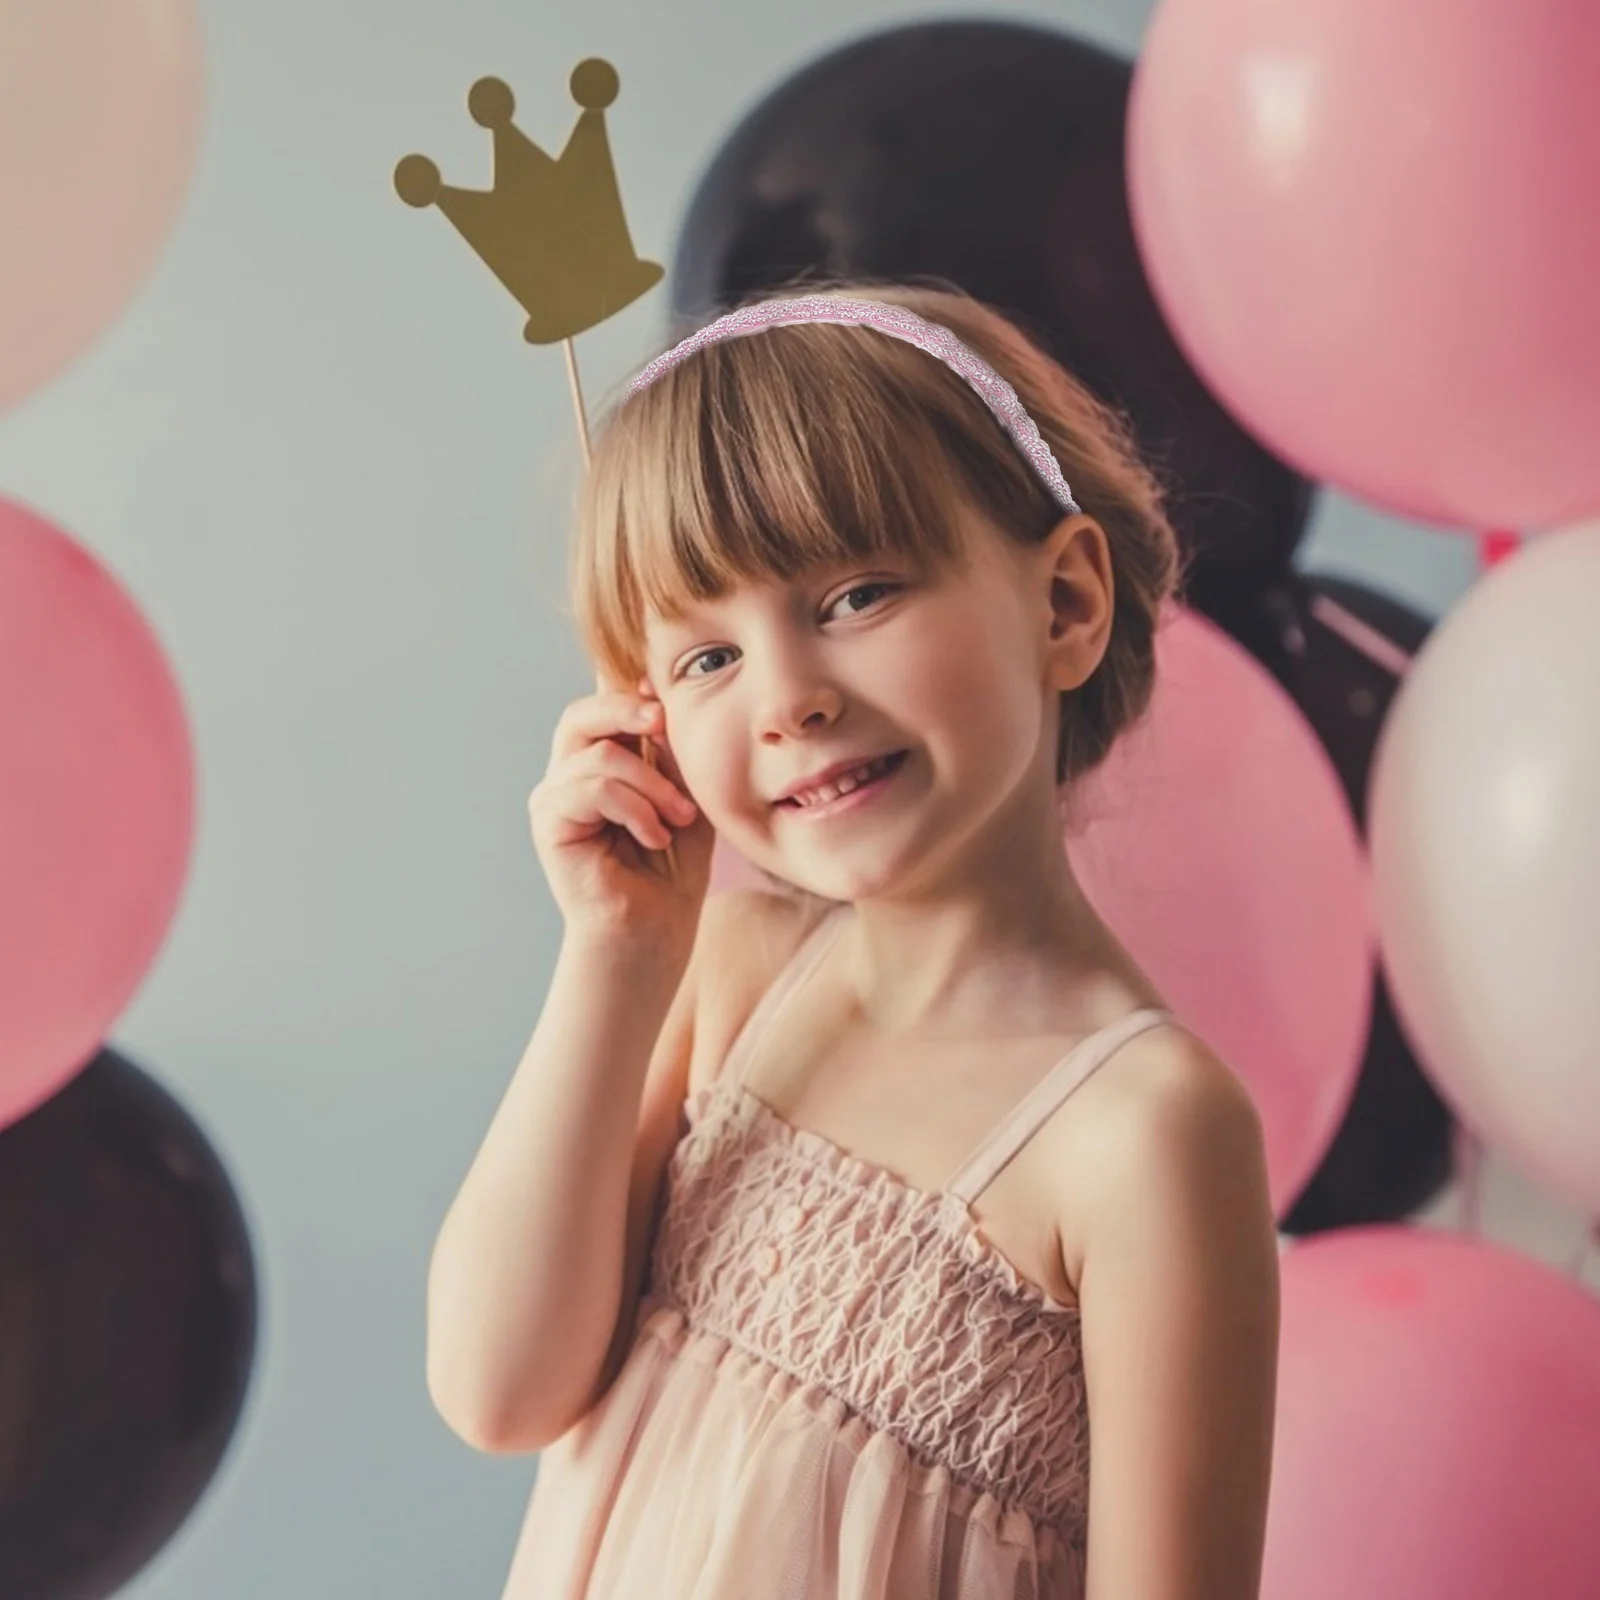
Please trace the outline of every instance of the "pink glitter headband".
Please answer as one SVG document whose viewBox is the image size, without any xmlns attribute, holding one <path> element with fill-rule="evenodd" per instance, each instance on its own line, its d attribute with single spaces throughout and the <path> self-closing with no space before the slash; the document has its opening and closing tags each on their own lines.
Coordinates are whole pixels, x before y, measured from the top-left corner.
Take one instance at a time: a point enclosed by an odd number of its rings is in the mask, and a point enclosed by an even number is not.
<svg viewBox="0 0 1600 1600">
<path fill-rule="evenodd" d="M 773 326 L 807 322 L 864 324 L 909 343 L 940 359 L 971 386 L 1005 429 L 1063 509 L 1075 514 L 1081 513 L 1057 461 L 1010 384 L 947 328 L 901 307 L 874 300 L 814 295 L 772 298 L 737 309 L 699 329 L 643 368 L 627 386 L 627 398 L 652 383 L 659 375 L 705 345 L 758 332 Z"/>
</svg>

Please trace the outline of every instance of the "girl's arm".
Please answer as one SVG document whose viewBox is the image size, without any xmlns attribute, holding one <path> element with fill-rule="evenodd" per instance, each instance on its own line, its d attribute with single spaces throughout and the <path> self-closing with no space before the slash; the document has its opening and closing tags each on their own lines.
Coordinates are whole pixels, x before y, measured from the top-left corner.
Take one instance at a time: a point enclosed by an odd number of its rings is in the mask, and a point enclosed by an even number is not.
<svg viewBox="0 0 1600 1600">
<path fill-rule="evenodd" d="M 1258 1600 L 1275 1416 L 1279 1306 L 1278 1246 L 1258 1114 L 1243 1084 L 1199 1040 L 1176 1032 L 1147 1080 L 1113 1110 L 1087 1224 L 1079 1290 L 1091 1435 L 1087 1600 Z"/>
<path fill-rule="evenodd" d="M 570 937 L 562 946 L 539 1022 L 469 1172 L 443 1223 L 430 1262 L 427 1291 L 427 1384 L 434 1404 L 455 1432 L 481 1450 L 538 1450 L 565 1431 L 597 1396 L 623 1322 L 631 1319 L 643 1273 L 654 1200 L 686 1090 L 700 947 L 717 917 L 702 915 L 692 957 Z"/>
</svg>

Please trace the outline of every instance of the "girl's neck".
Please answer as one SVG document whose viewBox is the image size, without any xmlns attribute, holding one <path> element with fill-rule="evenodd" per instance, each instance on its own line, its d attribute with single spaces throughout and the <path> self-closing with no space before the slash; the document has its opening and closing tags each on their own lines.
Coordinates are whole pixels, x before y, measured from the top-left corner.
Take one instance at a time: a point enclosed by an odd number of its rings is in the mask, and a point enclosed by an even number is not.
<svg viewBox="0 0 1600 1600">
<path fill-rule="evenodd" d="M 1159 999 L 1084 895 L 1059 841 L 1030 860 L 991 860 L 920 892 L 861 899 L 848 913 L 837 956 L 865 1025 L 897 1037 L 1067 1033 L 1091 1029 L 1129 1003 L 1155 1003 Z"/>
</svg>

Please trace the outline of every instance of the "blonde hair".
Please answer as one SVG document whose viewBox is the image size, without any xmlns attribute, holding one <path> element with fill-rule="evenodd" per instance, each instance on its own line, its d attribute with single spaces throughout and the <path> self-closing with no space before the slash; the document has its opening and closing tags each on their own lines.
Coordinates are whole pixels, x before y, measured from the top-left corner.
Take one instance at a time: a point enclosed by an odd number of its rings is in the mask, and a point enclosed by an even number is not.
<svg viewBox="0 0 1600 1600">
<path fill-rule="evenodd" d="M 815 567 L 889 555 L 938 568 L 960 559 L 957 507 L 965 501 L 1011 538 L 1040 543 L 1065 515 L 993 414 L 962 378 L 928 353 L 867 328 L 810 322 L 776 327 L 700 349 L 611 410 L 599 435 L 579 495 L 569 580 L 574 613 L 586 646 L 608 679 L 631 688 L 644 674 L 644 619 L 725 594 L 742 582 L 791 579 Z M 1062 467 L 1075 499 L 1107 535 L 1113 569 L 1114 619 L 1103 660 L 1082 687 L 1062 697 L 1056 780 L 1065 786 L 1094 768 L 1148 705 L 1154 678 L 1153 639 L 1162 605 L 1180 586 L 1180 556 L 1157 477 L 1135 448 L 1131 427 L 999 313 L 959 289 L 854 279 L 778 291 L 873 298 L 901 306 L 950 329 L 1012 385 Z"/>
</svg>

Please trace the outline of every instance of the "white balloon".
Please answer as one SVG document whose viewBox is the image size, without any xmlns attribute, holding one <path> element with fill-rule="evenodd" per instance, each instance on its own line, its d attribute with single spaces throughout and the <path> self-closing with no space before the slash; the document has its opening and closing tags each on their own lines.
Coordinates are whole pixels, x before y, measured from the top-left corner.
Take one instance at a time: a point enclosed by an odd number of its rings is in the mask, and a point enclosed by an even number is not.
<svg viewBox="0 0 1600 1600">
<path fill-rule="evenodd" d="M 1368 808 L 1374 894 L 1383 956 L 1402 1023 L 1428 1074 L 1464 1124 L 1555 1194 L 1600 1217 L 1600 528 L 1600 521 L 1541 536 L 1486 574 L 1428 638 L 1392 706 L 1374 760 Z"/>
<path fill-rule="evenodd" d="M 119 315 L 154 268 L 186 196 L 202 130 L 204 49 L 193 0 L 0 0 L 0 411 L 35 391 L 81 355 Z"/>
</svg>

